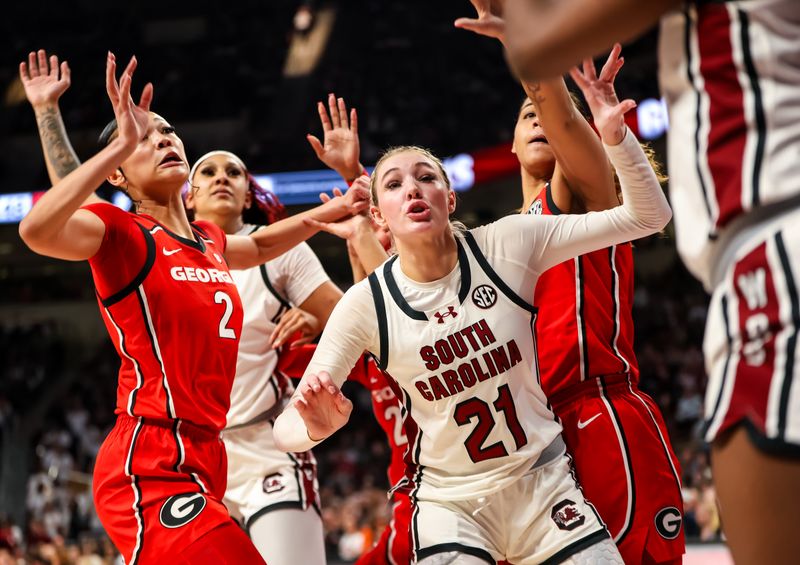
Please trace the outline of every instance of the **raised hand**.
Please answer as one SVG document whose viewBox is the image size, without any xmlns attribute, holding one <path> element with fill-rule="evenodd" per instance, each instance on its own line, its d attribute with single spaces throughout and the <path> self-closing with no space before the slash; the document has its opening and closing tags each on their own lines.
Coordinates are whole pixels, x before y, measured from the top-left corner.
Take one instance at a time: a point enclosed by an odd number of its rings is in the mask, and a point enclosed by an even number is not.
<svg viewBox="0 0 800 565">
<path fill-rule="evenodd" d="M 307 139 L 319 159 L 329 167 L 339 173 L 347 182 L 351 182 L 359 176 L 363 169 L 359 161 L 360 149 L 357 114 L 355 108 L 350 109 L 348 120 L 348 111 L 343 98 L 337 98 L 331 92 L 328 97 L 328 109 L 322 102 L 318 102 L 317 107 L 323 129 L 324 137 L 322 142 L 315 136 L 308 134 Z"/>
<path fill-rule="evenodd" d="M 20 78 L 28 100 L 34 108 L 56 104 L 61 95 L 68 89 L 71 83 L 71 72 L 67 62 L 63 61 L 60 66 L 57 55 L 50 55 L 49 60 L 45 50 L 41 49 L 36 52 L 29 52 L 28 62 L 22 61 L 19 66 Z"/>
<path fill-rule="evenodd" d="M 595 125 L 604 143 L 608 145 L 616 145 L 622 141 L 626 132 L 624 114 L 636 107 L 636 103 L 631 99 L 627 99 L 620 102 L 614 88 L 614 79 L 624 63 L 624 58 L 620 57 L 621 47 L 618 42 L 614 46 L 598 76 L 592 59 L 584 59 L 582 71 L 575 67 L 570 70 L 570 75 L 581 90 L 592 113 Z"/>
<path fill-rule="evenodd" d="M 305 377 L 301 383 L 298 390 L 299 395 L 294 402 L 294 406 L 304 421 L 310 439 L 318 441 L 326 438 L 345 425 L 349 418 L 353 405 L 335 384 L 328 373 L 323 371 L 318 374 Z"/>
<path fill-rule="evenodd" d="M 499 7 L 500 2 L 488 0 L 470 0 L 477 12 L 477 18 L 458 18 L 454 23 L 455 27 L 468 30 L 481 35 L 498 39 L 505 45 L 505 20 L 501 17 Z"/>
<path fill-rule="evenodd" d="M 273 349 L 277 349 L 287 342 L 290 338 L 298 332 L 300 332 L 300 337 L 289 344 L 292 346 L 297 346 L 309 343 L 318 335 L 321 333 L 322 329 L 318 319 L 314 315 L 299 308 L 292 308 L 284 313 L 270 336 L 270 342 Z"/>
<path fill-rule="evenodd" d="M 147 133 L 150 122 L 149 110 L 153 95 L 153 87 L 151 83 L 147 83 L 142 92 L 139 104 L 135 104 L 131 96 L 132 77 L 137 65 L 136 57 L 134 55 L 120 77 L 119 83 L 116 77 L 116 60 L 114 54 L 109 51 L 107 60 L 106 75 L 106 89 L 113 106 L 118 128 L 118 140 L 125 146 L 134 147 Z"/>
</svg>

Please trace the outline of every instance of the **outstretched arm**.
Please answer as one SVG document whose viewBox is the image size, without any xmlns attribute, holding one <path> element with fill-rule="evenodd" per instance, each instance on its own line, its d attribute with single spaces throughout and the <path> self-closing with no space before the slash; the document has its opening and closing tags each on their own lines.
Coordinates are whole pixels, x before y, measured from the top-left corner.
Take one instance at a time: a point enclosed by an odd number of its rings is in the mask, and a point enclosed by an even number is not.
<svg viewBox="0 0 800 565">
<path fill-rule="evenodd" d="M 366 276 L 370 274 L 389 257 L 383 245 L 378 238 L 375 232 L 377 228 L 368 213 L 362 213 L 335 223 L 316 221 L 312 219 L 307 220 L 308 224 L 321 230 L 330 233 L 347 241 L 351 264 L 354 269 L 354 277 L 356 272 L 353 261 L 356 260 Z M 361 187 L 369 191 L 369 181 L 367 177 L 362 175 L 353 183 L 352 187 Z M 325 201 L 330 197 L 322 193 L 320 197 Z"/>
<path fill-rule="evenodd" d="M 573 103 L 563 78 L 554 79 L 532 83 L 523 81 L 522 85 L 530 101 L 524 104 L 519 119 L 532 133 L 537 121 L 544 131 L 548 143 L 556 157 L 556 164 L 551 181 L 552 195 L 559 209 L 569 212 L 578 212 L 606 209 L 618 205 L 611 169 L 601 143 L 592 129 Z M 454 23 L 458 27 L 500 40 L 505 46 L 506 21 L 492 6 L 490 0 L 471 0 L 477 14 L 477 18 L 460 18 Z M 609 59 L 607 66 L 611 74 L 611 91 L 613 95 L 613 77 L 618 69 L 618 49 Z"/>
<path fill-rule="evenodd" d="M 495 11 L 501 11 L 507 23 L 505 34 L 508 61 L 513 70 L 522 80 L 533 82 L 560 76 L 576 62 L 584 58 L 599 55 L 615 42 L 624 42 L 634 39 L 656 23 L 662 13 L 681 4 L 680 0 L 557 0 L 494 0 Z"/>
<path fill-rule="evenodd" d="M 273 433 L 277 447 L 284 451 L 305 451 L 332 434 L 347 422 L 352 405 L 341 393 L 340 387 L 365 349 L 374 351 L 377 332 L 377 320 L 371 294 L 366 284 L 359 284 L 348 290 L 335 308 L 311 360 L 288 406 L 275 422 Z"/>
<path fill-rule="evenodd" d="M 366 209 L 369 201 L 369 192 L 359 185 L 354 184 L 346 193 L 312 209 L 271 224 L 247 236 L 228 235 L 225 256 L 231 269 L 245 269 L 259 265 L 280 255 L 317 233 L 318 229 L 306 220 L 316 220 L 323 223 L 334 222 L 348 216 L 359 213 Z"/>
<path fill-rule="evenodd" d="M 145 85 L 139 105 L 135 104 L 130 95 L 132 77 L 137 64 L 134 56 L 117 83 L 115 57 L 109 52 L 107 60 L 106 75 L 107 92 L 112 102 L 118 125 L 119 136 L 96 155 L 70 173 L 42 196 L 20 224 L 19 231 L 22 238 L 31 249 L 40 254 L 71 260 L 81 260 L 91 258 L 100 247 L 105 231 L 104 223 L 93 213 L 79 209 L 107 176 L 113 173 L 134 150 L 138 142 L 145 134 L 149 125 L 149 108 L 153 93 L 152 84 Z"/>
<path fill-rule="evenodd" d="M 29 52 L 27 64 L 24 60 L 19 66 L 20 78 L 28 100 L 34 111 L 46 165 L 51 183 L 54 185 L 79 166 L 80 162 L 67 136 L 59 106 L 59 99 L 71 84 L 71 72 L 66 61 L 59 63 L 57 55 L 52 55 L 48 58 L 46 51 L 41 49 L 36 52 Z M 86 204 L 104 201 L 103 200 L 93 194 L 87 198 Z"/>
</svg>

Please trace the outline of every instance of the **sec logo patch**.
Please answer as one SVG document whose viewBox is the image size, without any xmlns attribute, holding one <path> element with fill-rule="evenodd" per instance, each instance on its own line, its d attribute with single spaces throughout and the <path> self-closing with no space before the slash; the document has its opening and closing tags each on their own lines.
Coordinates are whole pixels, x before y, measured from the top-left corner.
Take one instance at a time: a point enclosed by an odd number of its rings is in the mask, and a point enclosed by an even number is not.
<svg viewBox="0 0 800 565">
<path fill-rule="evenodd" d="M 474 304 L 480 308 L 485 309 L 491 308 L 497 302 L 497 291 L 493 286 L 483 284 L 477 287 L 473 291 L 471 297 Z"/>
</svg>

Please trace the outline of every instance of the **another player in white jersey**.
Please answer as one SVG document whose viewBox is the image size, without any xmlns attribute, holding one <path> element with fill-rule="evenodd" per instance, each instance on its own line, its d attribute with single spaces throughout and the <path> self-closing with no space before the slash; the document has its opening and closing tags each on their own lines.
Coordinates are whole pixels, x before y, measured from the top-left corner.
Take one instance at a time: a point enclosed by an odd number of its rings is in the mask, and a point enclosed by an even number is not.
<svg viewBox="0 0 800 565">
<path fill-rule="evenodd" d="M 271 565 L 320 564 L 326 562 L 315 461 L 312 452 L 284 453 L 273 446 L 272 424 L 294 390 L 292 383 L 279 367 L 280 357 L 292 355 L 291 345 L 310 342 L 322 329 L 342 292 L 330 280 L 310 247 L 304 243 L 259 267 L 231 272 L 244 305 L 244 317 L 235 377 L 231 394 L 231 404 L 223 437 L 228 457 L 228 481 L 224 501 L 232 515 L 241 521 L 262 556 Z M 286 215 L 275 195 L 262 189 L 253 178 L 240 158 L 228 151 L 213 151 L 201 157 L 192 167 L 189 178 L 191 188 L 186 197 L 186 204 L 196 218 L 214 222 L 229 233 L 246 235 Z"/>
<path fill-rule="evenodd" d="M 392 232 L 397 254 L 368 278 L 352 287 L 339 303 L 292 401 L 273 428 L 277 445 L 286 451 L 306 450 L 344 426 L 353 407 L 338 388 L 363 350 L 372 352 L 391 376 L 396 395 L 402 399 L 405 431 L 408 437 L 406 488 L 414 505 L 411 531 L 414 559 L 423 563 L 492 563 L 503 558 L 515 563 L 622 563 L 616 546 L 571 477 L 560 428 L 537 381 L 529 377 L 537 372 L 534 326 L 537 313 L 531 305 L 536 280 L 542 271 L 572 256 L 657 232 L 672 216 L 654 173 L 634 136 L 628 131 L 620 145 L 605 147 L 622 180 L 624 205 L 607 211 L 576 216 L 512 216 L 467 232 L 452 228 L 448 218 L 455 208 L 455 195 L 440 161 L 424 149 L 408 147 L 391 150 L 380 159 L 372 176 L 373 217 Z M 625 129 L 619 105 L 602 117 Z"/>
<path fill-rule="evenodd" d="M 800 550 L 800 538 L 795 533 L 796 503 L 786 493 L 800 490 L 800 291 L 800 62 L 800 4 L 795 0 L 693 1 L 665 0 L 635 0 L 534 2 L 529 0 L 485 1 L 482 10 L 495 17 L 504 9 L 510 63 L 523 78 L 533 81 L 562 73 L 578 59 L 601 52 L 614 42 L 634 37 L 661 19 L 659 55 L 660 83 L 669 110 L 668 163 L 678 249 L 687 267 L 712 294 L 704 345 L 707 374 L 705 438 L 712 444 L 712 469 L 727 539 L 737 563 L 794 563 Z"/>
</svg>

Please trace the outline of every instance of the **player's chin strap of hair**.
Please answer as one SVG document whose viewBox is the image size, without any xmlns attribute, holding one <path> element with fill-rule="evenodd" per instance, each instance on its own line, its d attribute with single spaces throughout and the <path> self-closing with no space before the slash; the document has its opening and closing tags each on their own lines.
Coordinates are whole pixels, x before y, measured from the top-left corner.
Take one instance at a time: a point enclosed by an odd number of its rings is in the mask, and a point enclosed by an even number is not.
<svg viewBox="0 0 800 565">
<path fill-rule="evenodd" d="M 188 177 L 190 184 L 193 184 L 192 180 L 196 171 L 202 163 L 212 156 L 222 155 L 227 157 L 237 163 L 241 167 L 243 171 L 247 172 L 247 168 L 242 160 L 236 155 L 230 152 L 223 150 L 215 150 L 207 153 L 200 157 L 194 164 L 190 170 L 189 177 Z"/>
</svg>

